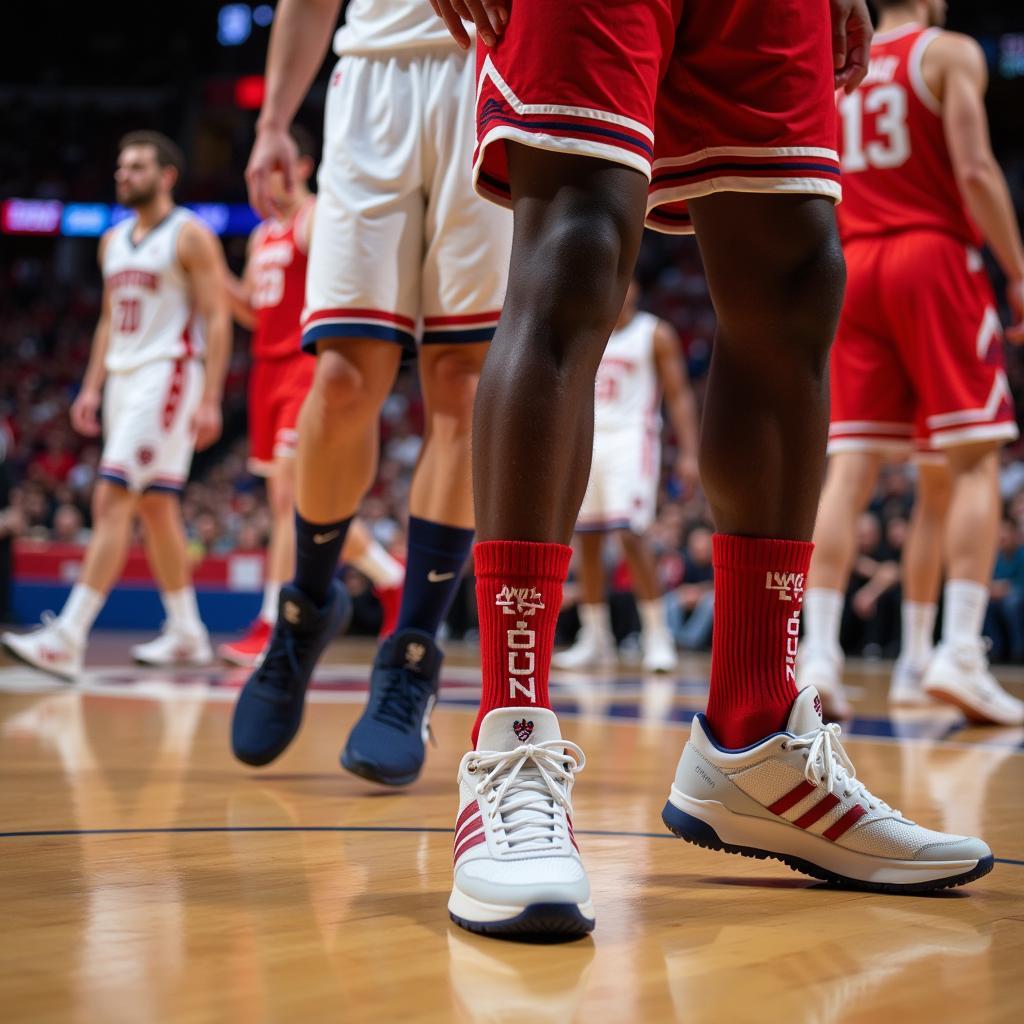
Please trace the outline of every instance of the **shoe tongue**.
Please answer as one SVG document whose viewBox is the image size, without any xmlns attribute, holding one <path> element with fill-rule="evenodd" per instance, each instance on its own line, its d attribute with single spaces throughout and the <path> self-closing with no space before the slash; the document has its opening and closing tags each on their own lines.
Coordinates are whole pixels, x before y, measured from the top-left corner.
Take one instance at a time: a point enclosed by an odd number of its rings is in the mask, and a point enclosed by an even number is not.
<svg viewBox="0 0 1024 1024">
<path fill-rule="evenodd" d="M 394 668 L 406 669 L 426 678 L 431 678 L 436 674 L 442 655 L 430 634 L 419 630 L 407 629 L 394 634 L 386 640 L 379 656 L 379 662 Z"/>
<path fill-rule="evenodd" d="M 550 709 L 513 707 L 492 710 L 484 718 L 481 724 L 476 750 L 494 752 L 510 750 L 527 743 L 536 745 L 548 741 L 562 739 L 556 715 Z"/>
<path fill-rule="evenodd" d="M 800 691 L 793 703 L 787 722 L 786 730 L 795 735 L 803 735 L 818 730 L 822 723 L 822 708 L 820 696 L 814 687 L 809 686 Z"/>
</svg>

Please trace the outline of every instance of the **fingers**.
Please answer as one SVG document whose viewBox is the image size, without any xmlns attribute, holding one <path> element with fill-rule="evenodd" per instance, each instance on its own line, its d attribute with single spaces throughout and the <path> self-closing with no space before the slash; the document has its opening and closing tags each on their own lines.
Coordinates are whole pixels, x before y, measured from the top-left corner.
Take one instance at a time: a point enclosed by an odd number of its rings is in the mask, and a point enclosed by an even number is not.
<svg viewBox="0 0 1024 1024">
<path fill-rule="evenodd" d="M 461 18 L 455 10 L 452 0 L 430 0 L 431 6 L 444 23 L 449 32 L 458 45 L 463 49 L 468 49 L 470 45 L 470 37 L 464 26 Z"/>
<path fill-rule="evenodd" d="M 872 35 L 873 31 L 868 14 L 862 3 L 857 3 L 844 27 L 845 33 L 845 62 L 836 76 L 836 88 L 842 88 L 847 94 L 851 93 L 860 85 L 867 73 Z"/>
<path fill-rule="evenodd" d="M 250 204 L 260 217 L 265 219 L 271 214 L 267 184 L 269 175 L 268 169 L 256 160 L 255 152 L 245 173 Z"/>
<path fill-rule="evenodd" d="M 846 25 L 846 19 L 844 15 L 833 16 L 832 33 L 833 65 L 837 72 L 845 67 L 847 50 Z"/>
</svg>

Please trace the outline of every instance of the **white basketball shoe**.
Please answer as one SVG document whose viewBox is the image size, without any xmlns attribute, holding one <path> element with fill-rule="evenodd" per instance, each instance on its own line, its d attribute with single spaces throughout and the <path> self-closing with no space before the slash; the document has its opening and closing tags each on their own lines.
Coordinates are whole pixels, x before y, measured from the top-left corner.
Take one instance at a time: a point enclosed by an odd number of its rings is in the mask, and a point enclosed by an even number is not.
<svg viewBox="0 0 1024 1024">
<path fill-rule="evenodd" d="M 819 696 L 813 688 L 805 688 L 795 699 L 785 732 L 775 733 L 756 745 L 734 751 L 720 748 L 711 736 L 703 714 L 695 717 L 690 738 L 683 752 L 662 817 L 670 831 L 696 845 L 757 858 L 776 858 L 796 870 L 829 882 L 878 892 L 921 892 L 965 884 L 985 875 L 994 867 L 991 849 L 979 839 L 930 831 L 910 821 L 869 792 L 855 776 L 854 768 L 840 742 L 840 726 L 821 722 Z"/>
<path fill-rule="evenodd" d="M 678 666 L 678 656 L 673 638 L 667 629 L 662 629 L 642 636 L 642 648 L 643 652 L 642 667 L 644 672 L 653 673 L 669 673 L 675 671 Z"/>
<path fill-rule="evenodd" d="M 944 642 L 939 644 L 924 676 L 923 689 L 929 697 L 957 706 L 970 720 L 981 723 L 1014 726 L 1024 724 L 1024 703 L 1002 689 L 989 669 L 984 639 L 959 643 Z"/>
<path fill-rule="evenodd" d="M 925 669 L 914 665 L 907 659 L 900 657 L 894 663 L 888 694 L 888 703 L 893 706 L 912 707 L 920 707 L 932 705 L 932 701 L 924 691 L 923 684 Z"/>
<path fill-rule="evenodd" d="M 81 674 L 84 662 L 85 645 L 75 642 L 60 625 L 58 620 L 48 611 L 43 616 L 42 625 L 25 635 L 7 632 L 0 636 L 0 642 L 15 657 L 35 668 L 72 682 Z"/>
<path fill-rule="evenodd" d="M 186 633 L 166 625 L 161 633 L 151 641 L 133 646 L 131 652 L 133 659 L 142 664 L 161 667 L 189 666 L 196 667 L 209 665 L 213 659 L 213 653 L 208 634 L 205 629 L 197 633 Z"/>
<path fill-rule="evenodd" d="M 552 658 L 552 664 L 555 668 L 572 671 L 594 668 L 614 668 L 617 664 L 617 654 L 613 637 L 609 632 L 588 630 L 584 627 L 580 631 L 574 644 L 565 650 L 555 654 Z"/>
<path fill-rule="evenodd" d="M 470 931 L 499 936 L 581 937 L 594 928 L 594 914 L 589 884 L 573 833 L 571 789 L 586 760 L 580 747 L 562 739 L 555 714 L 548 709 L 503 708 L 490 711 L 481 722 L 477 748 L 464 756 L 459 769 L 460 805 L 455 831 L 454 882 L 448 907 L 451 920 Z"/>
<path fill-rule="evenodd" d="M 819 694 L 824 715 L 831 719 L 848 719 L 852 714 L 852 709 L 847 699 L 842 681 L 842 675 L 844 660 L 842 652 L 838 647 L 831 649 L 826 647 L 801 645 L 798 656 L 797 677 L 798 688 L 814 687 Z"/>
</svg>

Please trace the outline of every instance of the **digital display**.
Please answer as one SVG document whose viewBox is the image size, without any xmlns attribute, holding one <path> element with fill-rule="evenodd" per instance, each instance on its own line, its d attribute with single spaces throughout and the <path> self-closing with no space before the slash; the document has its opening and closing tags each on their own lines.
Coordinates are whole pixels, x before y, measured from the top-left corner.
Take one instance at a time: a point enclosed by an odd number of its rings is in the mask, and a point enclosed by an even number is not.
<svg viewBox="0 0 1024 1024">
<path fill-rule="evenodd" d="M 64 203 L 54 200 L 12 198 L 4 201 L 0 210 L 0 229 L 5 234 L 22 235 L 81 237 L 99 237 L 109 227 L 131 216 L 131 211 L 120 206 L 101 203 Z M 186 205 L 215 233 L 222 236 L 248 235 L 260 220 L 247 204 L 201 203 Z"/>
</svg>

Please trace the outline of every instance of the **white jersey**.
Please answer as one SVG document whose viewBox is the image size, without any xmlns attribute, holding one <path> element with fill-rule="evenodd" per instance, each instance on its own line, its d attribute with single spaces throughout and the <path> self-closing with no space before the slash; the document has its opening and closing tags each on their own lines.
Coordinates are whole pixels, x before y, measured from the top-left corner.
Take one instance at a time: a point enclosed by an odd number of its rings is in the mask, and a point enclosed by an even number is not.
<svg viewBox="0 0 1024 1024">
<path fill-rule="evenodd" d="M 628 430 L 657 433 L 660 429 L 660 407 L 661 395 L 655 359 L 654 337 L 659 318 L 645 312 L 637 312 L 626 326 L 612 333 L 597 372 L 595 391 L 595 434 L 611 431 Z"/>
<path fill-rule="evenodd" d="M 136 243 L 131 238 L 137 219 L 131 216 L 113 228 L 106 245 L 102 268 L 105 288 L 109 293 L 111 313 L 110 337 L 105 367 L 112 373 L 127 372 L 157 360 L 176 360 L 202 354 L 203 348 L 200 326 L 194 317 L 189 281 L 177 255 L 178 240 L 182 225 L 195 217 L 190 211 L 176 206 L 165 219 L 151 229 Z"/>
<path fill-rule="evenodd" d="M 336 32 L 334 39 L 334 51 L 338 56 L 353 55 L 375 55 L 445 48 L 461 52 L 442 21 L 434 12 L 428 0 L 351 0 L 346 12 L 344 25 Z M 466 25 L 472 34 L 472 26 Z"/>
</svg>

